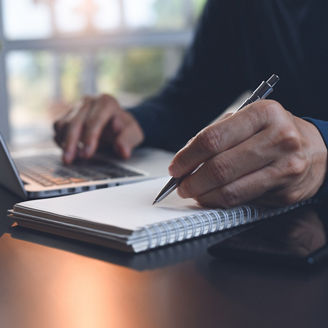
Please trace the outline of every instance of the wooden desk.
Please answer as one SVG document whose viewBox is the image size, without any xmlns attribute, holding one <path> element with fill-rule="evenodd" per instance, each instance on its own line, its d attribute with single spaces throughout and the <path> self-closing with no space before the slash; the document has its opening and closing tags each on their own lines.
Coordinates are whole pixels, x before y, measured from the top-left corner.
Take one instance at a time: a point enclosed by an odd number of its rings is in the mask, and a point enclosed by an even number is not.
<svg viewBox="0 0 328 328">
<path fill-rule="evenodd" d="M 204 327 L 307 327 L 328 327 L 328 269 L 323 269 L 317 272 L 309 273 L 234 263 L 219 262 L 207 254 L 207 245 L 221 238 L 219 234 L 140 255 L 128 255 L 115 251 L 19 228 L 10 228 L 10 223 L 6 216 L 6 210 L 19 200 L 0 189 L 0 328 L 75 328 L 140 327 L 145 328 Z"/>
</svg>

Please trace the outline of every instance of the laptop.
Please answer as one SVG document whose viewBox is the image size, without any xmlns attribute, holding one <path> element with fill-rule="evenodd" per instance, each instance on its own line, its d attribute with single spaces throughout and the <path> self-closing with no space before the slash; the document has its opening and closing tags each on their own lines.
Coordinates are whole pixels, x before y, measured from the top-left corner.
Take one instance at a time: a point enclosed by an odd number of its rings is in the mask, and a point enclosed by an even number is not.
<svg viewBox="0 0 328 328">
<path fill-rule="evenodd" d="M 6 188 L 23 199 L 29 199 L 44 198 L 65 195 L 141 181 L 143 180 L 167 175 L 167 168 L 172 158 L 172 153 L 160 150 L 149 149 L 136 151 L 136 154 L 132 156 L 131 160 L 126 161 L 114 159 L 104 155 L 98 155 L 94 158 L 90 160 L 77 160 L 71 165 L 64 165 L 61 160 L 60 150 L 38 151 L 28 155 L 11 156 L 3 137 L 0 135 L 0 185 Z"/>
</svg>

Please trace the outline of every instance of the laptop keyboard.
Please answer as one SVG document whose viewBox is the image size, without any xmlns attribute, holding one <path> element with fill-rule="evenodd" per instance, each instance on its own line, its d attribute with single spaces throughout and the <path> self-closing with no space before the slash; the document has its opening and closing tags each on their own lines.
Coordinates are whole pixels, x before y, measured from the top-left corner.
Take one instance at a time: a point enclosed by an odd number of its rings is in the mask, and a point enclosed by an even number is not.
<svg viewBox="0 0 328 328">
<path fill-rule="evenodd" d="M 45 187 L 48 187 L 56 185 L 62 185 L 92 181 L 102 180 L 112 178 L 121 178 L 126 177 L 143 176 L 139 172 L 133 171 L 109 162 L 97 159 L 87 160 L 77 160 L 72 165 L 64 166 L 57 156 L 53 155 L 44 155 L 40 156 L 35 156 L 15 159 L 15 163 L 19 172 L 24 175 Z"/>
</svg>

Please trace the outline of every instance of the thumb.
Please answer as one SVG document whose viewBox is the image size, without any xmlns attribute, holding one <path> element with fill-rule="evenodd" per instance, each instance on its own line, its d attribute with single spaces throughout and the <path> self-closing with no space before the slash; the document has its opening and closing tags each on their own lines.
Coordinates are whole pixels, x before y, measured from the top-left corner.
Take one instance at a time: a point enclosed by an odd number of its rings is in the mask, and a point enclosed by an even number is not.
<svg viewBox="0 0 328 328">
<path fill-rule="evenodd" d="M 131 155 L 133 149 L 140 144 L 143 140 L 143 134 L 141 130 L 138 125 L 133 123 L 127 126 L 123 129 L 121 131 L 117 136 L 114 143 L 114 148 L 118 155 L 125 159 L 128 159 Z"/>
</svg>

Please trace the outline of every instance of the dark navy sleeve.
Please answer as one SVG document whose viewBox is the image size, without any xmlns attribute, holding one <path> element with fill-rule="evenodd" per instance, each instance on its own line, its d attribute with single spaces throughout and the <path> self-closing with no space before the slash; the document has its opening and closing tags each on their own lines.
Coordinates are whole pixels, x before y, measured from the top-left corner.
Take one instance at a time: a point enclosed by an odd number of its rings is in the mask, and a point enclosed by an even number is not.
<svg viewBox="0 0 328 328">
<path fill-rule="evenodd" d="M 191 46 L 185 56 L 181 66 L 176 75 L 158 94 L 135 107 L 128 109 L 141 125 L 145 135 L 145 141 L 144 145 L 162 148 L 175 151 L 181 147 L 200 130 L 211 122 L 243 92 L 250 86 L 246 79 L 245 66 L 241 49 L 240 34 L 241 26 L 237 26 L 241 20 L 242 11 L 239 5 L 240 1 L 226 1 L 208 0 Z"/>
<path fill-rule="evenodd" d="M 327 148 L 328 150 L 328 121 L 324 121 L 307 117 L 302 118 L 310 122 L 315 125 L 320 133 Z M 327 197 L 328 195 L 328 175 L 327 175 L 323 184 L 319 190 L 317 194 L 318 197 Z"/>
</svg>

